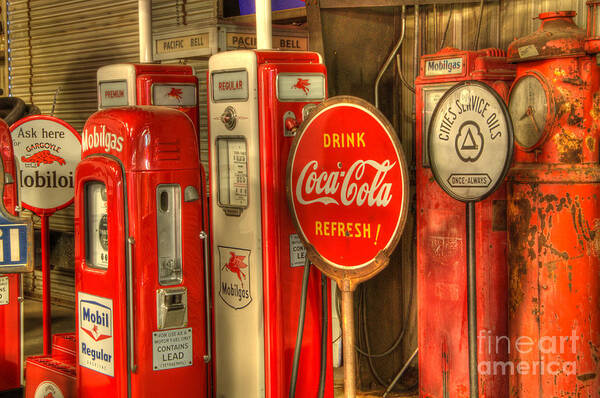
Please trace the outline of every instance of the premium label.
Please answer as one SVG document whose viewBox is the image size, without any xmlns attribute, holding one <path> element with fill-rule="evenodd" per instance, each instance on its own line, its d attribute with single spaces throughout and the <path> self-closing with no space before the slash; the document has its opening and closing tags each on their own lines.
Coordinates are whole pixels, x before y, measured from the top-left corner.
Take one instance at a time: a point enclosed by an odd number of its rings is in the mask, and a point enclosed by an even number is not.
<svg viewBox="0 0 600 398">
<path fill-rule="evenodd" d="M 127 82 L 124 80 L 120 81 L 102 81 L 99 83 L 100 103 L 100 108 L 108 108 L 113 107 L 124 106 L 128 105 L 128 99 Z"/>
</svg>

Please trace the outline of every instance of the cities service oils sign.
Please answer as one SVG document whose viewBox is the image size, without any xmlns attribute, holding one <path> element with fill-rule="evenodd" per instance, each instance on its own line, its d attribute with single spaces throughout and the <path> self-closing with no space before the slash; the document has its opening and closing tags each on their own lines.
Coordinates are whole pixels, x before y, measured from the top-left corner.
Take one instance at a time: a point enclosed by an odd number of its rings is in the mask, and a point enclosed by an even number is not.
<svg viewBox="0 0 600 398">
<path fill-rule="evenodd" d="M 403 153 L 395 132 L 385 117 L 367 102 L 355 97 L 340 96 L 332 98 L 319 105 L 302 125 L 292 146 L 288 163 L 287 177 L 288 201 L 293 218 L 310 260 L 329 276 L 337 280 L 351 280 L 356 283 L 371 277 L 386 266 L 389 256 L 397 244 L 406 219 L 408 199 L 408 174 Z"/>
</svg>

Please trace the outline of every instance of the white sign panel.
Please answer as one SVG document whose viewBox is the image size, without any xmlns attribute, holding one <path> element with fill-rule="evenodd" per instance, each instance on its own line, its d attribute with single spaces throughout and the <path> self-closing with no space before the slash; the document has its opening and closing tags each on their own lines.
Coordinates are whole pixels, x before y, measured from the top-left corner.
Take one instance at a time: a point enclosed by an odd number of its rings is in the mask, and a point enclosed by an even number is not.
<svg viewBox="0 0 600 398">
<path fill-rule="evenodd" d="M 128 105 L 128 101 L 127 82 L 124 80 L 120 81 L 101 81 L 99 84 L 100 104 L 100 108 L 108 108 L 113 107 L 124 106 Z"/>
<path fill-rule="evenodd" d="M 425 76 L 455 75 L 463 73 L 463 57 L 454 58 L 433 60 L 427 60 L 425 63 Z"/>
<path fill-rule="evenodd" d="M 306 249 L 301 240 L 298 234 L 291 234 L 289 239 L 290 255 L 290 267 L 301 267 L 305 265 L 306 257 Z"/>
<path fill-rule="evenodd" d="M 113 312 L 113 304 L 111 299 L 101 297 L 81 292 L 78 293 L 79 325 L 78 335 L 79 337 L 79 365 L 109 376 L 114 376 L 114 345 Z"/>
<path fill-rule="evenodd" d="M 230 307 L 237 310 L 246 307 L 252 300 L 250 287 L 251 283 L 250 250 L 222 246 L 218 246 L 219 262 L 220 266 L 219 279 L 219 295 L 224 302 Z"/>
<path fill-rule="evenodd" d="M 53 117 L 42 115 L 25 117 L 10 127 L 13 143 L 15 160 L 19 165 L 19 174 L 17 179 L 23 206 L 37 214 L 44 212 L 50 213 L 65 207 L 72 203 L 74 192 L 74 179 L 75 169 L 81 158 L 81 140 L 79 135 L 72 127 L 62 120 Z"/>
<path fill-rule="evenodd" d="M 64 398 L 64 395 L 60 388 L 54 382 L 50 381 L 44 381 L 39 384 L 34 393 L 34 398 Z"/>
<path fill-rule="evenodd" d="M 0 277 L 0 305 L 5 305 L 9 304 L 9 278 L 7 277 Z"/>
<path fill-rule="evenodd" d="M 432 171 L 436 180 L 443 190 L 454 198 L 465 202 L 481 200 L 496 189 L 503 180 L 510 164 L 513 150 L 513 127 L 506 105 L 496 92 L 485 84 L 473 80 L 455 85 L 444 94 L 434 112 L 429 129 L 429 152 Z"/>
<path fill-rule="evenodd" d="M 282 73 L 277 76 L 277 93 L 279 101 L 297 101 L 301 102 L 316 101 L 322 101 L 325 97 L 325 77 L 321 74 L 292 74 Z"/>
<path fill-rule="evenodd" d="M 192 328 L 187 328 L 183 329 L 176 329 L 153 332 L 153 371 L 177 368 L 189 366 L 193 365 L 193 349 Z"/>
<path fill-rule="evenodd" d="M 212 73 L 212 82 L 213 88 L 212 93 L 214 101 L 246 101 L 249 95 L 248 86 L 248 72 L 245 70 L 240 70 L 236 71 L 231 71 Z"/>
<path fill-rule="evenodd" d="M 152 84 L 152 100 L 153 105 L 162 106 L 174 106 L 181 107 L 183 106 L 188 107 L 195 106 L 197 102 L 196 98 L 196 89 L 194 85 L 186 84 Z"/>
</svg>

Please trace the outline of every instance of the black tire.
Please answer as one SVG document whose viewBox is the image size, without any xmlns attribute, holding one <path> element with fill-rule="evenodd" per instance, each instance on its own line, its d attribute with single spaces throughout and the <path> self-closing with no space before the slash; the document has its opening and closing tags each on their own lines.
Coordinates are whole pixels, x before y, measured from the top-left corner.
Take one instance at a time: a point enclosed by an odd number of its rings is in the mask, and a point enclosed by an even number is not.
<svg viewBox="0 0 600 398">
<path fill-rule="evenodd" d="M 27 104 L 26 107 L 23 117 L 35 115 L 39 115 L 41 114 L 41 110 L 36 106 L 32 104 Z"/>
<path fill-rule="evenodd" d="M 9 112 L 3 118 L 6 123 L 10 126 L 11 125 L 22 117 L 25 112 L 26 105 L 22 99 L 15 97 L 0 97 L 0 109 L 9 110 Z"/>
</svg>

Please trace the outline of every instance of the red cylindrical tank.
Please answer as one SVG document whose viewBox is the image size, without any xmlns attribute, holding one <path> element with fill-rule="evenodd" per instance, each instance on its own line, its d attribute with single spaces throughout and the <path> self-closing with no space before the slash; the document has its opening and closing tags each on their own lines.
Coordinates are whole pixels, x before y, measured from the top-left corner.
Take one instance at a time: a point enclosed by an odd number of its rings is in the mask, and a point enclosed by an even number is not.
<svg viewBox="0 0 600 398">
<path fill-rule="evenodd" d="M 600 70 L 594 57 L 585 51 L 586 34 L 573 23 L 574 11 L 545 13 L 538 15 L 542 22 L 540 29 L 528 36 L 511 43 L 508 50 L 509 61 L 517 63 L 517 78 L 511 89 L 509 107 L 515 130 L 516 143 L 515 162 L 508 179 L 508 204 L 509 320 L 510 362 L 495 370 L 509 372 L 510 397 L 597 397 L 600 390 L 600 217 L 600 170 L 598 153 L 600 134 Z"/>
</svg>

